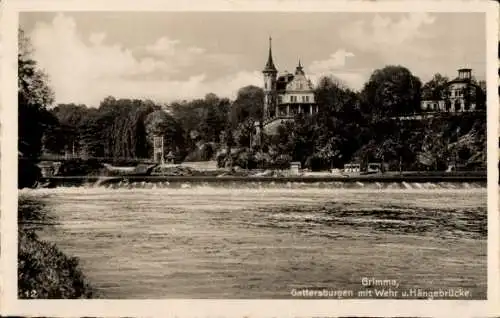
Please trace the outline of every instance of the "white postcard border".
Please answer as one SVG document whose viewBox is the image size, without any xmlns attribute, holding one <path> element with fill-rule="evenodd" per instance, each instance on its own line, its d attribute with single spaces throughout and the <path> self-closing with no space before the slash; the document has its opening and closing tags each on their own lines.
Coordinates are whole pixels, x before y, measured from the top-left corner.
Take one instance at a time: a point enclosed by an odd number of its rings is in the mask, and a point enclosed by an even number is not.
<svg viewBox="0 0 500 318">
<path fill-rule="evenodd" d="M 1 212 L 1 253 L 2 294 L 0 308 L 2 314 L 22 316 L 83 317 L 123 316 L 132 317 L 154 316 L 197 317 L 231 317 L 235 316 L 256 317 L 367 316 L 460 317 L 482 317 L 500 313 L 499 237 L 500 221 L 498 210 L 499 205 L 498 166 L 499 153 L 498 144 L 499 119 L 498 72 L 498 3 L 491 1 L 449 2 L 410 1 L 384 2 L 314 0 L 310 1 L 279 0 L 237 1 L 210 0 L 167 1 L 149 0 L 136 1 L 58 0 L 3 1 L 1 28 L 2 35 L 1 94 Z M 17 39 L 18 13 L 24 11 L 237 11 L 380 12 L 487 12 L 487 36 L 488 168 L 488 301 L 414 300 L 190 300 L 185 299 L 175 300 L 17 300 L 17 138 L 17 62 Z"/>
</svg>

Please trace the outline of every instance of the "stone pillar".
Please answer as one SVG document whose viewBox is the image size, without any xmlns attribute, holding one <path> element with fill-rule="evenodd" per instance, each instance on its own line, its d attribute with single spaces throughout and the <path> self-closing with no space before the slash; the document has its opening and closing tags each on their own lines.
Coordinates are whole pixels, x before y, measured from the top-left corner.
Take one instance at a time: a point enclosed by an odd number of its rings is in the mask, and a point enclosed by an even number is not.
<svg viewBox="0 0 500 318">
<path fill-rule="evenodd" d="M 162 136 L 155 136 L 154 139 L 154 145 L 153 154 L 154 152 L 153 159 L 154 161 L 161 164 L 164 164 L 164 141 Z"/>
<path fill-rule="evenodd" d="M 273 117 L 278 117 L 280 115 L 279 112 L 279 107 L 280 106 L 276 105 L 275 110 L 275 116 Z"/>
<path fill-rule="evenodd" d="M 313 115 L 313 105 L 309 105 L 309 109 L 310 115 Z"/>
<path fill-rule="evenodd" d="M 290 116 L 290 106 L 288 103 L 286 111 L 286 116 Z"/>
</svg>

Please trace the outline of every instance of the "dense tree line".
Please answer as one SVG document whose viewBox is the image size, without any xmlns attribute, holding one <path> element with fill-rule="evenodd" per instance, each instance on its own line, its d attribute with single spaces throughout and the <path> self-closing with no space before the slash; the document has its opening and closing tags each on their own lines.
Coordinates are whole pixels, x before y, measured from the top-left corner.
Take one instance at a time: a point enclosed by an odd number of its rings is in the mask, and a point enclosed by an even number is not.
<svg viewBox="0 0 500 318">
<path fill-rule="evenodd" d="M 54 97 L 46 77 L 38 68 L 31 56 L 29 42 L 20 31 L 19 70 L 19 149 L 24 157 L 38 157 L 41 153 L 64 154 L 75 154 L 79 156 L 120 158 L 152 158 L 153 136 L 163 136 L 166 153 L 173 153 L 178 160 L 217 160 L 221 166 L 236 165 L 246 168 L 267 167 L 284 167 L 291 161 L 300 161 L 303 166 L 315 169 L 342 167 L 346 162 L 356 161 L 364 163 L 374 161 L 387 163 L 391 169 L 442 169 L 453 160 L 473 165 L 486 165 L 486 115 L 438 116 L 431 119 L 404 121 L 397 119 L 402 115 L 419 113 L 421 97 L 432 99 L 442 98 L 448 79 L 439 74 L 424 84 L 406 68 L 401 66 L 388 66 L 374 71 L 360 92 L 355 92 L 332 77 L 320 78 L 314 93 L 320 110 L 316 115 L 303 117 L 299 114 L 295 120 L 280 127 L 275 135 L 259 135 L 259 123 L 262 117 L 263 90 L 255 85 L 240 88 L 234 101 L 209 94 L 202 98 L 189 101 L 179 101 L 166 105 L 147 100 L 106 98 L 98 105 L 54 104 Z"/>
<path fill-rule="evenodd" d="M 41 140 L 44 152 L 54 154 L 74 154 L 78 156 L 117 158 L 152 158 L 153 138 L 158 135 L 164 137 L 165 153 L 173 152 L 179 160 L 210 160 L 223 142 L 224 134 L 230 131 L 232 136 L 236 136 L 238 146 L 250 137 L 242 133 L 252 120 L 258 119 L 262 90 L 252 85 L 241 89 L 236 100 L 232 102 L 226 98 L 220 98 L 214 94 L 208 94 L 202 99 L 175 102 L 169 105 L 161 105 L 148 100 L 105 98 L 98 107 L 72 104 L 58 104 L 47 112 L 51 122 L 45 128 Z"/>
<path fill-rule="evenodd" d="M 53 124 L 53 119 L 48 110 L 54 101 L 54 93 L 47 83 L 47 76 L 38 67 L 32 56 L 33 49 L 28 39 L 22 30 L 20 30 L 18 39 L 19 43 L 18 60 L 18 113 L 18 148 L 21 153 L 28 157 L 36 157 L 42 152 L 42 136 L 47 127 Z"/>
</svg>

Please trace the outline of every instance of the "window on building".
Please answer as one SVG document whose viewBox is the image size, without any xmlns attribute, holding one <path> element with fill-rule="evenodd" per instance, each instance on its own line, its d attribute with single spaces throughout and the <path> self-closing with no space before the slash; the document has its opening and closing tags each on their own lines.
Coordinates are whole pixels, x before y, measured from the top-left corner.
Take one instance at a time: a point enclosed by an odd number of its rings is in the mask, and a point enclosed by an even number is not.
<svg viewBox="0 0 500 318">
<path fill-rule="evenodd" d="M 291 96 L 291 102 L 296 102 L 297 101 L 297 97 L 295 96 Z"/>
<path fill-rule="evenodd" d="M 302 102 L 306 102 L 306 96 L 302 96 Z"/>
<path fill-rule="evenodd" d="M 305 101 L 308 102 L 309 102 L 309 96 L 305 96 Z"/>
<path fill-rule="evenodd" d="M 280 104 L 283 103 L 283 96 L 278 96 L 278 101 Z"/>
</svg>

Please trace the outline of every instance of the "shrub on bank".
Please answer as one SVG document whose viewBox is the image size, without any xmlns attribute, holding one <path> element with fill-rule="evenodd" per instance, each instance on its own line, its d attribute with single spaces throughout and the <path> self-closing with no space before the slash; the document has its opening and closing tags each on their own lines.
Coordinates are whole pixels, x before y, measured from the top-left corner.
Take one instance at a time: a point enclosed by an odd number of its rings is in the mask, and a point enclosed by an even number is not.
<svg viewBox="0 0 500 318">
<path fill-rule="evenodd" d="M 42 175 L 41 173 L 41 169 L 33 163 L 27 160 L 22 160 L 18 160 L 18 189 L 34 187 Z"/>
<path fill-rule="evenodd" d="M 35 232 L 38 225 L 45 225 L 53 221 L 47 214 L 42 204 L 38 201 L 19 196 L 18 223 L 18 297 L 22 299 L 64 299 L 91 298 L 94 293 L 79 267 L 77 258 L 67 256 L 63 253 L 53 244 L 40 240 Z"/>
<path fill-rule="evenodd" d="M 55 245 L 39 240 L 36 234 L 32 231 L 26 231 L 20 230 L 18 238 L 19 239 L 18 258 L 18 297 L 28 299 L 38 298 L 47 299 L 62 299 L 91 298 L 93 293 L 90 287 L 78 266 L 78 259 L 74 257 L 68 257 L 59 250 Z"/>
<path fill-rule="evenodd" d="M 243 169 L 263 169 L 284 170 L 289 169 L 292 160 L 291 156 L 284 154 L 279 154 L 277 153 L 272 156 L 268 153 L 245 148 L 242 148 L 232 151 L 230 155 L 226 152 L 219 152 L 216 157 L 218 168 L 239 167 Z"/>
<path fill-rule="evenodd" d="M 304 167 L 309 169 L 312 171 L 316 171 L 327 170 L 331 167 L 331 163 L 327 160 L 315 154 L 314 154 L 306 158 L 304 165 Z"/>
<path fill-rule="evenodd" d="M 69 160 L 62 163 L 57 174 L 61 176 L 83 176 L 96 175 L 100 175 L 106 171 L 103 165 L 99 161 L 95 160 L 86 160 L 76 159 L 74 160 Z"/>
</svg>

